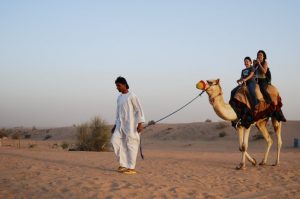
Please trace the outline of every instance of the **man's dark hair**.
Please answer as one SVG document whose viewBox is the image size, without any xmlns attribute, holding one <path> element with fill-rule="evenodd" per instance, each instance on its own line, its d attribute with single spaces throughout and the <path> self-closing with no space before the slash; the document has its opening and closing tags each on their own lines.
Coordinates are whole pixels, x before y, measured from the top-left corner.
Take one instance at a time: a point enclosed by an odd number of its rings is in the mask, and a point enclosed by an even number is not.
<svg viewBox="0 0 300 199">
<path fill-rule="evenodd" d="M 127 86 L 126 87 L 128 90 L 129 88 L 129 86 L 125 78 L 120 76 L 115 80 L 115 84 L 119 83 Z"/>
</svg>

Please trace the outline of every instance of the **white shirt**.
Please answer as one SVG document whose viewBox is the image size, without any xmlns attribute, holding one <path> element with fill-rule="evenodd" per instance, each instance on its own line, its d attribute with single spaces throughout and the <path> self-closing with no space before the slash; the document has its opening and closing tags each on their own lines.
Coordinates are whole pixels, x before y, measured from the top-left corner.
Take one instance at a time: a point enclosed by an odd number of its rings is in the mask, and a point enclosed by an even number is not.
<svg viewBox="0 0 300 199">
<path fill-rule="evenodd" d="M 137 127 L 138 123 L 142 123 L 145 122 L 145 119 L 143 111 L 140 103 L 138 97 L 134 94 L 130 92 L 129 92 L 125 94 L 122 94 L 118 97 L 117 104 L 116 123 L 115 121 L 116 126 L 116 130 L 119 130 L 121 134 L 126 134 L 123 136 L 127 136 L 129 137 L 138 139 L 139 135 L 137 131 Z"/>
</svg>

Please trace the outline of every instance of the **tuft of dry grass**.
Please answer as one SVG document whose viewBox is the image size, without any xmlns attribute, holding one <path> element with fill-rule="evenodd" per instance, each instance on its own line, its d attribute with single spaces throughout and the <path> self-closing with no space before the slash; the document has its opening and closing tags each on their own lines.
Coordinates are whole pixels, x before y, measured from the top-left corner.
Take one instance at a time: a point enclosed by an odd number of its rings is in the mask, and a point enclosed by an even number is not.
<svg viewBox="0 0 300 199">
<path fill-rule="evenodd" d="M 213 121 L 210 119 L 206 119 L 205 122 L 207 123 L 211 123 Z"/>
<path fill-rule="evenodd" d="M 30 144 L 29 143 L 28 148 L 34 148 L 38 146 L 35 144 Z"/>
<path fill-rule="evenodd" d="M 69 147 L 69 143 L 68 143 L 64 141 L 64 143 L 63 141 L 61 145 L 60 145 L 62 149 L 68 149 Z"/>
<path fill-rule="evenodd" d="M 224 131 L 223 131 L 219 133 L 219 137 L 223 137 L 227 136 L 227 133 Z"/>
<path fill-rule="evenodd" d="M 262 133 L 259 132 L 261 131 L 257 131 L 256 134 L 255 134 L 252 136 L 253 140 L 260 140 L 265 138 L 263 136 Z"/>
</svg>

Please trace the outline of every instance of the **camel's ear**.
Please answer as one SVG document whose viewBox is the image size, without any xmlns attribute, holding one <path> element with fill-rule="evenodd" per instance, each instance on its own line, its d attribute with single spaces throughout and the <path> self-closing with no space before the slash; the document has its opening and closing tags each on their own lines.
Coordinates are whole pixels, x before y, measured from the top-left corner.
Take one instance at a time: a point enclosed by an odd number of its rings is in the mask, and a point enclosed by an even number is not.
<svg viewBox="0 0 300 199">
<path fill-rule="evenodd" d="M 219 77 L 216 81 L 216 84 L 219 84 L 220 80 Z"/>
<path fill-rule="evenodd" d="M 206 83 L 207 81 L 208 85 L 211 85 L 213 83 L 212 80 L 207 80 Z"/>
</svg>

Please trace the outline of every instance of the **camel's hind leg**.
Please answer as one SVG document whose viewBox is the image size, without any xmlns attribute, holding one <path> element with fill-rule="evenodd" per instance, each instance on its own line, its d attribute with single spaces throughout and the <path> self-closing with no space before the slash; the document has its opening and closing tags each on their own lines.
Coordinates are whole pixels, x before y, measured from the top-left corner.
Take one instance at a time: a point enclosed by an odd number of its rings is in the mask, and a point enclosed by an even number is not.
<svg viewBox="0 0 300 199">
<path fill-rule="evenodd" d="M 261 132 L 263 136 L 267 142 L 267 148 L 263 159 L 261 163 L 259 164 L 261 165 L 265 165 L 267 161 L 268 155 L 273 142 L 273 140 L 272 140 L 268 131 L 266 125 L 268 121 L 268 118 L 267 118 L 265 119 L 264 119 L 257 121 L 257 126 L 258 128 Z"/>
<path fill-rule="evenodd" d="M 246 159 L 252 163 L 252 165 L 256 165 L 256 160 L 249 155 L 247 151 L 248 145 L 249 135 L 251 128 L 246 129 L 242 127 L 238 127 L 239 143 L 239 148 L 242 153 L 242 159 L 240 165 L 236 168 L 239 169 L 244 169 L 245 167 L 245 159 Z"/>
<path fill-rule="evenodd" d="M 280 153 L 282 145 L 281 130 L 282 124 L 283 123 L 278 121 L 274 118 L 272 118 L 272 122 L 274 129 L 275 132 L 277 137 L 277 156 L 276 163 L 273 165 L 275 166 L 279 165 Z"/>
</svg>

